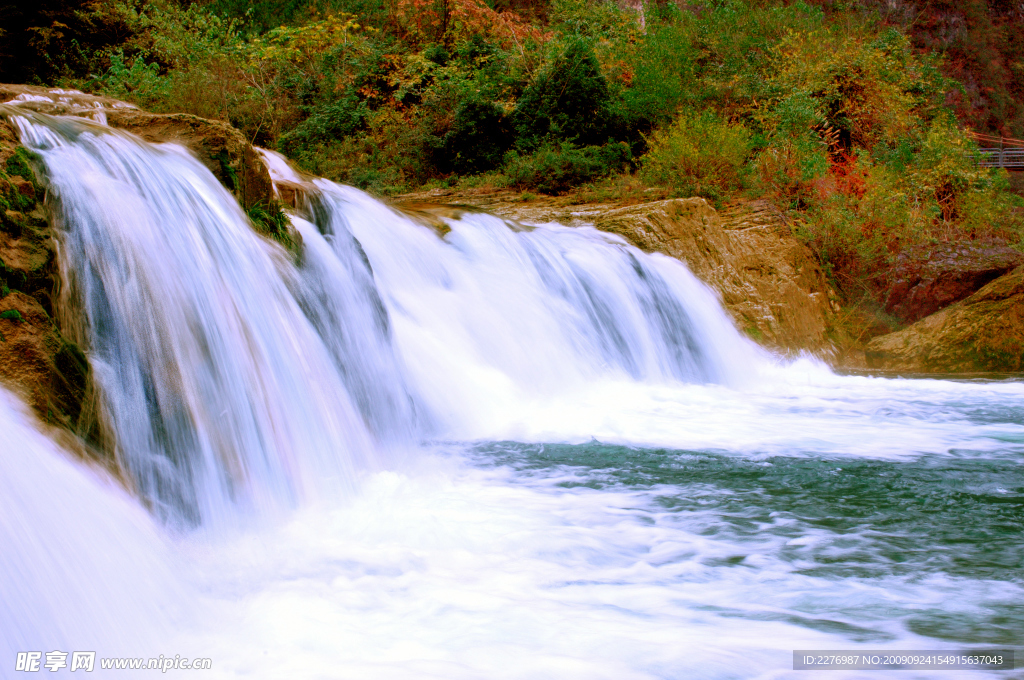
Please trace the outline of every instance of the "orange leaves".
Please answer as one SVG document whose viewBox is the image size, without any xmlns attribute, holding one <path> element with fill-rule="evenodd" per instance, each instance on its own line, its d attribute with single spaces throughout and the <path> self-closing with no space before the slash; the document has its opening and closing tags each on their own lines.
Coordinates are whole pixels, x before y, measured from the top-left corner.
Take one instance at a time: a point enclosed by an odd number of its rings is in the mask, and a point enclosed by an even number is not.
<svg viewBox="0 0 1024 680">
<path fill-rule="evenodd" d="M 844 150 L 832 156 L 828 175 L 834 179 L 836 191 L 845 195 L 859 199 L 863 197 L 867 189 L 867 171 L 859 166 L 857 158 Z"/>
<path fill-rule="evenodd" d="M 514 46 L 520 49 L 525 41 L 544 42 L 551 37 L 550 33 L 541 31 L 514 12 L 493 10 L 479 0 L 398 0 L 396 16 L 397 21 L 411 36 L 423 42 L 450 42 L 474 35 L 481 35 L 509 49 Z"/>
<path fill-rule="evenodd" d="M 633 67 L 623 59 L 619 59 L 610 63 L 602 63 L 602 69 L 610 81 L 618 82 L 625 87 L 631 87 L 635 74 Z"/>
<path fill-rule="evenodd" d="M 357 92 L 362 98 L 367 99 L 373 99 L 381 97 L 381 93 L 373 87 L 365 85 L 357 90 Z"/>
</svg>

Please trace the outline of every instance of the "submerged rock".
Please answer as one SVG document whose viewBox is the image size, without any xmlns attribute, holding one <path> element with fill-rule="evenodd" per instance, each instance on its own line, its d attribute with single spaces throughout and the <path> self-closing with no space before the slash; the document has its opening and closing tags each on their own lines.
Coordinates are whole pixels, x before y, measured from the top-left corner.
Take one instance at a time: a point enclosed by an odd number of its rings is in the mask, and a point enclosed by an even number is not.
<svg viewBox="0 0 1024 680">
<path fill-rule="evenodd" d="M 869 367 L 922 372 L 1019 372 L 1024 370 L 1024 265 L 986 285 L 965 299 L 925 318 L 905 329 L 876 338 L 869 343 L 865 352 Z"/>
</svg>

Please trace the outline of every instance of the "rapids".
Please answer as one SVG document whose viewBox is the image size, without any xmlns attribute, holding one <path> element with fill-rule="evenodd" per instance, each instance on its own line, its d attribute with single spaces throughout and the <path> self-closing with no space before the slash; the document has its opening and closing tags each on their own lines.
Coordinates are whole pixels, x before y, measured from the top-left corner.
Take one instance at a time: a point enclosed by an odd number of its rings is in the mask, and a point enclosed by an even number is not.
<svg viewBox="0 0 1024 680">
<path fill-rule="evenodd" d="M 551 224 L 521 225 L 474 212 L 449 220 L 443 235 L 353 188 L 297 176 L 279 156 L 266 155 L 276 179 L 305 182 L 309 201 L 291 216 L 295 252 L 257 235 L 231 195 L 180 146 L 150 144 L 95 122 L 27 114 L 14 118 L 24 143 L 37 152 L 58 237 L 62 323 L 91 361 L 102 438 L 132 495 L 106 474 L 77 461 L 37 426 L 13 397 L 0 393 L 0 511 L 3 665 L 25 650 L 93 650 L 102 657 L 207 657 L 214 663 L 203 677 L 312 678 L 734 678 L 803 676 L 791 670 L 793 649 L 962 649 L 1019 644 L 1024 624 L 1024 467 L 1024 384 L 1016 380 L 910 380 L 836 375 L 814 360 L 781 361 L 737 333 L 714 295 L 675 259 L 643 253 L 606 232 Z"/>
</svg>

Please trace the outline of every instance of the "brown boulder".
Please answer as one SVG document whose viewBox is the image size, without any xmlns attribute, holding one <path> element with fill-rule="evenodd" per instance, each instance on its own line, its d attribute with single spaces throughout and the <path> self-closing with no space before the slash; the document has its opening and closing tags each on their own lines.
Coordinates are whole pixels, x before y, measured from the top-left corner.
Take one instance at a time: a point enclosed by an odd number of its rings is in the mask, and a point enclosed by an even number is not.
<svg viewBox="0 0 1024 680">
<path fill-rule="evenodd" d="M 869 367 L 920 372 L 1021 372 L 1024 368 L 1024 265 L 988 284 L 967 298 L 923 319 L 903 330 L 876 338 L 867 345 L 866 354 Z"/>
<path fill-rule="evenodd" d="M 1007 246 L 1005 242 L 997 241 L 980 242 L 964 241 L 909 249 L 901 254 L 887 276 L 883 293 L 885 310 L 902 321 L 912 323 L 969 296 L 990 282 L 1024 264 L 1024 254 Z"/>
</svg>

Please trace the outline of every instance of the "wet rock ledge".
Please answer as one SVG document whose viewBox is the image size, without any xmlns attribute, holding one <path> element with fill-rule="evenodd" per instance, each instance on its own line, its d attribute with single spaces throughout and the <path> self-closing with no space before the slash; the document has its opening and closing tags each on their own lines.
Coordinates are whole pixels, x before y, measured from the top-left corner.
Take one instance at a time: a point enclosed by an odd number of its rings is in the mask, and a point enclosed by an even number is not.
<svg viewBox="0 0 1024 680">
<path fill-rule="evenodd" d="M 45 207 L 45 191 L 34 175 L 32 154 L 19 143 L 16 130 L 0 108 L 0 382 L 20 393 L 43 420 L 87 436 L 96 428 L 88 406 L 88 364 L 81 350 L 61 334 L 55 308 L 59 283 L 54 236 Z M 226 123 L 182 114 L 150 114 L 118 101 L 65 90 L 0 84 L 0 103 L 14 102 L 18 109 L 53 115 L 70 115 L 89 118 L 133 133 L 151 142 L 175 142 L 186 146 L 237 198 L 244 209 L 273 201 L 272 186 L 266 166 L 241 133 Z"/>
<path fill-rule="evenodd" d="M 80 350 L 64 338 L 54 320 L 55 281 L 57 276 L 54 243 L 43 205 L 43 193 L 30 167 L 31 156 L 19 144 L 13 129 L 5 119 L 0 118 L 0 380 L 20 393 L 44 421 L 75 429 L 79 423 L 87 385 L 88 365 Z"/>
</svg>

